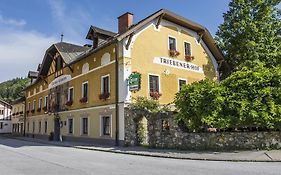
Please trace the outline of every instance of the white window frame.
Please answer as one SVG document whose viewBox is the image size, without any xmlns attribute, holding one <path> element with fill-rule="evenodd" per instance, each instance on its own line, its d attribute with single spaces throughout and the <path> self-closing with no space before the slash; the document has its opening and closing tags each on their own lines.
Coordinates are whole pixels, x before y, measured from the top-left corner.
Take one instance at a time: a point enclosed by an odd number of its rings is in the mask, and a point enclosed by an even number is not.
<svg viewBox="0 0 281 175">
<path fill-rule="evenodd" d="M 110 117 L 110 136 L 111 138 L 113 133 L 112 128 L 112 114 L 108 115 L 100 115 L 100 137 L 108 137 L 108 135 L 103 135 L 103 117 Z"/>
<path fill-rule="evenodd" d="M 44 107 L 47 107 L 48 105 L 48 96 L 45 96 L 44 99 Z"/>
<path fill-rule="evenodd" d="M 88 89 L 86 90 L 88 90 L 87 94 L 88 92 L 87 96 L 88 94 L 87 98 L 89 98 L 89 85 L 88 81 L 86 81 L 82 83 L 82 91 L 81 98 L 85 97 L 84 96 L 84 84 L 88 84 Z M 89 99 L 88 100 L 89 102 Z"/>
<path fill-rule="evenodd" d="M 31 109 L 31 104 L 32 103 L 28 102 L 28 111 L 32 110 Z"/>
<path fill-rule="evenodd" d="M 159 92 L 157 93 L 161 93 L 161 82 L 160 75 L 158 74 L 148 73 L 148 81 L 147 79 L 148 85 L 148 92 L 150 95 L 150 86 L 149 77 L 150 75 L 154 76 L 158 76 L 159 80 Z"/>
<path fill-rule="evenodd" d="M 37 110 L 35 109 L 36 107 L 36 100 L 33 100 L 33 103 L 32 110 Z"/>
<path fill-rule="evenodd" d="M 179 51 L 178 50 L 177 45 L 177 41 L 176 37 L 169 35 L 168 36 L 168 50 L 170 50 L 169 38 L 171 38 L 175 39 L 175 45 L 176 43 L 175 50 Z"/>
<path fill-rule="evenodd" d="M 40 97 L 38 103 L 38 108 L 42 109 L 40 108 L 42 108 L 42 104 L 43 100 L 42 97 Z"/>
<path fill-rule="evenodd" d="M 83 136 L 89 136 L 90 127 L 89 122 L 90 124 L 89 119 L 89 117 L 80 117 L 80 135 Z M 88 122 L 87 121 L 88 126 L 87 130 L 87 134 L 84 134 L 83 131 L 83 118 L 87 118 Z"/>
<path fill-rule="evenodd" d="M 103 84 L 103 78 L 108 77 L 109 84 L 108 82 L 109 90 L 109 94 L 110 92 L 110 74 L 106 74 L 108 75 L 101 76 L 101 92 L 102 94 L 104 89 Z"/>
<path fill-rule="evenodd" d="M 190 51 L 191 55 L 190 56 L 194 55 L 192 53 L 192 46 L 191 42 L 185 41 L 183 42 L 184 56 L 186 56 L 185 49 L 185 43 L 191 44 L 190 45 Z"/>
<path fill-rule="evenodd" d="M 72 95 L 73 99 L 72 100 L 74 101 L 74 87 L 72 86 L 73 87 L 69 87 L 68 90 L 68 95 L 67 100 L 70 101 L 70 89 L 72 89 L 73 91 L 72 90 L 73 94 Z M 82 89 L 83 89 L 83 85 L 82 84 Z M 88 87 L 89 89 L 89 84 Z M 85 90 L 81 90 L 83 91 Z M 89 90 L 88 89 L 88 91 L 89 91 Z M 84 92 L 82 92 L 82 93 L 83 93 Z M 83 97 L 83 94 L 82 95 Z"/>
<path fill-rule="evenodd" d="M 187 79 L 183 78 L 178 78 L 177 85 L 178 83 L 178 91 L 180 91 L 180 82 L 179 84 L 180 80 L 181 80 L 185 81 L 187 86 L 188 82 Z"/>
<path fill-rule="evenodd" d="M 72 118 L 71 117 L 67 119 L 67 132 L 69 135 L 74 135 L 74 118 Z M 72 119 L 72 133 L 69 132 L 69 120 Z M 88 119 L 89 120 L 89 119 Z M 89 122 L 89 121 L 88 122 Z M 82 130 L 81 130 L 82 131 Z"/>
</svg>

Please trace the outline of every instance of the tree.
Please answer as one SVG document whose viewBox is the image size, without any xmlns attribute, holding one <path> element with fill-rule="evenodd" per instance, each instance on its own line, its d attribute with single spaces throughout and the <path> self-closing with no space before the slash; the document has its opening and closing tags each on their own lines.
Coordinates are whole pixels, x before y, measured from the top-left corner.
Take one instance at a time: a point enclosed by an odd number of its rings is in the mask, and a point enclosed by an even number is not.
<svg viewBox="0 0 281 175">
<path fill-rule="evenodd" d="M 245 66 L 245 65 L 249 66 L 255 59 L 264 62 L 267 67 L 273 67 L 277 65 L 281 65 L 281 33 L 280 10 L 276 7 L 281 1 L 281 0 L 232 0 L 229 4 L 229 10 L 223 15 L 224 19 L 224 23 L 220 25 L 218 30 L 216 40 L 219 46 L 225 55 L 226 60 L 232 69 Z"/>
</svg>

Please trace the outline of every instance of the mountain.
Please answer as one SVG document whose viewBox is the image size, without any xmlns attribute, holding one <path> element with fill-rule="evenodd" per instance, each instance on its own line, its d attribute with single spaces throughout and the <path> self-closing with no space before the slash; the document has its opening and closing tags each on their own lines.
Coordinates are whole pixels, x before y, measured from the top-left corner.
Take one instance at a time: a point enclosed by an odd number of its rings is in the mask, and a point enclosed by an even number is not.
<svg viewBox="0 0 281 175">
<path fill-rule="evenodd" d="M 30 80 L 28 79 L 30 78 L 15 78 L 11 80 L 10 80 L 0 83 L 0 99 L 1 99 L 9 103 L 13 101 L 14 100 L 18 99 L 20 97 L 24 96 L 24 93 L 22 91 L 23 89 Z"/>
</svg>

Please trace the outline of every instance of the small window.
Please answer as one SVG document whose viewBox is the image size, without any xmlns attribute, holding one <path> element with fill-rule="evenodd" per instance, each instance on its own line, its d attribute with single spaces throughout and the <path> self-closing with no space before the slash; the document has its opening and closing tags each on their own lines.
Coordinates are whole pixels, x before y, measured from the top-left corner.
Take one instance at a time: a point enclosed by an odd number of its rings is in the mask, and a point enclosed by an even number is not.
<svg viewBox="0 0 281 175">
<path fill-rule="evenodd" d="M 30 111 L 30 106 L 31 108 L 30 102 L 28 102 L 28 111 Z"/>
<path fill-rule="evenodd" d="M 68 119 L 68 134 L 73 134 L 73 119 Z"/>
<path fill-rule="evenodd" d="M 185 56 L 191 56 L 192 55 L 191 50 L 191 44 L 187 42 L 184 42 Z"/>
<path fill-rule="evenodd" d="M 33 134 L 35 131 L 35 122 L 33 122 L 32 129 Z"/>
<path fill-rule="evenodd" d="M 0 122 L 0 129 L 3 129 L 3 122 Z"/>
<path fill-rule="evenodd" d="M 45 96 L 44 99 L 44 107 L 47 108 L 48 104 L 48 96 Z"/>
<path fill-rule="evenodd" d="M 48 123 L 46 120 L 45 122 L 44 126 L 45 124 L 44 129 L 44 133 L 46 134 L 47 133 Z"/>
<path fill-rule="evenodd" d="M 30 129 L 29 125 L 29 121 L 27 124 L 27 129 L 28 133 L 30 131 L 29 127 Z"/>
<path fill-rule="evenodd" d="M 84 82 L 82 85 L 82 97 L 84 98 L 88 98 L 88 82 Z"/>
<path fill-rule="evenodd" d="M 42 98 L 39 99 L 38 108 L 41 109 L 42 107 Z"/>
<path fill-rule="evenodd" d="M 169 50 L 176 50 L 176 39 L 172 37 L 169 37 Z"/>
<path fill-rule="evenodd" d="M 33 104 L 33 108 L 31 109 L 35 110 L 36 105 L 36 101 L 34 99 Z"/>
<path fill-rule="evenodd" d="M 103 117 L 102 118 L 102 134 L 105 135 L 110 135 L 111 133 L 111 124 L 110 117 L 109 116 L 105 116 Z"/>
<path fill-rule="evenodd" d="M 187 81 L 183 79 L 179 79 L 179 90 L 181 90 L 183 85 L 186 85 L 187 83 Z"/>
<path fill-rule="evenodd" d="M 88 133 L 88 118 L 82 118 L 82 133 L 83 135 L 87 135 Z"/>
<path fill-rule="evenodd" d="M 72 87 L 71 86 L 68 90 L 68 101 L 73 101 L 74 93 L 74 88 Z"/>
<path fill-rule="evenodd" d="M 149 75 L 149 91 L 152 92 L 159 92 L 160 91 L 159 86 L 159 76 L 155 75 Z"/>
<path fill-rule="evenodd" d="M 39 121 L 38 130 L 39 133 L 41 133 L 41 121 Z"/>
<path fill-rule="evenodd" d="M 106 94 L 109 93 L 110 89 L 110 84 L 109 75 L 105 76 L 102 77 L 101 92 L 102 94 Z"/>
</svg>

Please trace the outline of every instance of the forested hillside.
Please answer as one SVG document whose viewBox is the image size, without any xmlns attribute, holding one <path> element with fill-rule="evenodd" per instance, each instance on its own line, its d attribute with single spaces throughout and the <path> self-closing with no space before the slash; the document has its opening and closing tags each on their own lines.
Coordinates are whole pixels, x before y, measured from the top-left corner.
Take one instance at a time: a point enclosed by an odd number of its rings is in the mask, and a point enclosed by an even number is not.
<svg viewBox="0 0 281 175">
<path fill-rule="evenodd" d="M 10 80 L 0 83 L 0 99 L 4 100 L 5 101 L 10 103 L 12 101 L 18 98 L 23 96 L 24 95 L 22 91 L 23 89 L 29 81 L 29 79 L 27 78 L 17 78 Z"/>
</svg>

